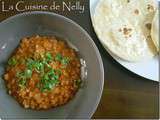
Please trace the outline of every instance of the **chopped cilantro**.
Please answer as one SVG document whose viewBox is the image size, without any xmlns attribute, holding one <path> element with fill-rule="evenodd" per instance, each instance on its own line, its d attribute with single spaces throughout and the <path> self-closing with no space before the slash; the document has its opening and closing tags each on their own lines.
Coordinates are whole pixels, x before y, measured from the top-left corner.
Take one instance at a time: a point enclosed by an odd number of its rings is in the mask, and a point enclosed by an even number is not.
<svg viewBox="0 0 160 120">
<path fill-rule="evenodd" d="M 32 59 L 33 58 L 29 58 L 25 61 L 26 67 L 27 68 L 23 71 L 17 73 L 17 78 L 18 76 L 19 81 L 18 83 L 20 87 L 25 87 L 26 83 L 27 83 L 27 79 L 31 78 L 32 76 L 33 70 L 35 70 L 39 75 L 40 73 L 41 79 L 37 85 L 37 86 L 41 91 L 45 91 L 50 90 L 56 85 L 60 82 L 59 81 L 60 76 L 62 73 L 60 69 L 57 70 L 52 68 L 53 67 L 49 64 L 53 59 L 51 53 L 47 52 L 49 53 L 47 53 L 43 55 L 44 57 L 40 59 L 36 60 Z M 65 57 L 64 56 L 63 58 L 61 54 L 57 54 L 55 58 L 55 60 L 60 61 L 63 65 L 67 65 L 69 63 L 69 59 Z"/>
<path fill-rule="evenodd" d="M 61 62 L 63 65 L 68 65 L 69 63 L 69 58 L 68 57 L 64 57 Z"/>
<path fill-rule="evenodd" d="M 31 77 L 32 75 L 32 71 L 28 69 L 23 72 L 18 72 L 16 76 L 21 79 L 26 79 Z"/>
<path fill-rule="evenodd" d="M 47 52 L 46 55 L 46 61 L 48 62 L 52 61 L 53 58 L 52 57 L 51 53 Z"/>
<path fill-rule="evenodd" d="M 32 70 L 26 69 L 28 70 L 26 70 L 23 72 L 18 72 L 16 75 L 19 79 L 18 85 L 22 88 L 22 87 L 26 87 L 25 86 L 28 78 L 31 78 L 32 74 Z"/>
<path fill-rule="evenodd" d="M 49 80 L 49 78 L 48 74 L 45 74 L 42 78 L 42 83 L 44 83 Z"/>
<path fill-rule="evenodd" d="M 18 85 L 22 88 L 24 88 L 26 85 L 26 80 L 25 79 L 21 79 L 20 81 L 19 79 Z"/>
<path fill-rule="evenodd" d="M 42 62 L 36 61 L 34 65 L 34 69 L 35 68 L 37 72 L 41 72 L 44 71 L 44 64 Z"/>
<path fill-rule="evenodd" d="M 26 62 L 27 65 L 28 70 L 29 69 L 33 69 L 33 67 L 35 63 L 36 62 L 32 59 L 31 58 L 27 59 L 27 64 Z"/>
<path fill-rule="evenodd" d="M 24 79 L 24 72 L 17 72 L 16 76 L 21 79 Z"/>
<path fill-rule="evenodd" d="M 57 69 L 55 71 L 57 75 L 58 73 L 59 77 L 62 73 L 63 72 L 59 69 Z"/>
<path fill-rule="evenodd" d="M 9 59 L 8 64 L 8 65 L 13 66 L 17 64 L 17 60 L 13 57 Z"/>
<path fill-rule="evenodd" d="M 52 76 L 53 74 L 54 76 L 55 72 L 52 68 L 48 73 L 48 75 Z"/>
<path fill-rule="evenodd" d="M 57 61 L 61 61 L 63 57 L 62 56 L 59 52 L 55 57 L 56 62 Z"/>
<path fill-rule="evenodd" d="M 53 69 L 52 68 L 49 72 L 45 73 L 41 80 L 42 86 L 41 90 L 43 91 L 50 90 L 57 84 L 59 83 L 59 79 L 58 81 L 59 77 L 59 75 L 56 75 Z"/>
<path fill-rule="evenodd" d="M 69 63 L 70 59 L 68 57 L 64 57 L 59 53 L 58 53 L 55 58 L 55 60 L 61 62 L 62 66 L 63 64 L 62 68 L 65 68 Z"/>
<path fill-rule="evenodd" d="M 28 69 L 26 70 L 25 71 L 25 76 L 26 78 L 30 78 L 32 75 L 32 70 Z"/>
</svg>

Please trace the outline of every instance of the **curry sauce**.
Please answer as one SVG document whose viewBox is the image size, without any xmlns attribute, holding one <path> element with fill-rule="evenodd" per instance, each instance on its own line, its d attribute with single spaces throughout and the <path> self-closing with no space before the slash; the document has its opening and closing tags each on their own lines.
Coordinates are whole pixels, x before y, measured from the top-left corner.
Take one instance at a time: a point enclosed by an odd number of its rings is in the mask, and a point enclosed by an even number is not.
<svg viewBox="0 0 160 120">
<path fill-rule="evenodd" d="M 79 87 L 79 83 L 81 83 L 80 77 L 81 69 L 80 71 L 81 66 L 80 61 L 77 54 L 75 50 L 70 47 L 65 41 L 59 40 L 55 37 L 34 36 L 32 37 L 23 38 L 20 43 L 18 47 L 13 53 L 8 62 L 4 76 L 4 78 L 9 94 L 15 98 L 20 104 L 26 108 L 29 108 L 38 110 L 43 109 L 47 109 L 59 106 L 65 104 L 74 97 Z"/>
</svg>

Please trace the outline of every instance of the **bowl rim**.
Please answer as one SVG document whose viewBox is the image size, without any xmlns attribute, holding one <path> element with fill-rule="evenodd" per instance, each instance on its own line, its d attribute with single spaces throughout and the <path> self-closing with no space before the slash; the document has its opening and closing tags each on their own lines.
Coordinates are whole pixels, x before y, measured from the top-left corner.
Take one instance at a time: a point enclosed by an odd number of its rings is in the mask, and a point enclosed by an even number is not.
<svg viewBox="0 0 160 120">
<path fill-rule="evenodd" d="M 97 56 L 98 61 L 100 68 L 101 72 L 100 70 L 100 78 L 101 76 L 100 80 L 101 78 L 100 82 L 101 80 L 100 92 L 98 96 L 97 97 L 95 104 L 93 106 L 94 110 L 93 108 L 92 111 L 90 111 L 88 115 L 89 115 L 88 118 L 91 118 L 96 111 L 102 97 L 103 90 L 104 86 L 104 67 L 101 55 L 98 48 L 95 43 L 94 41 L 88 33 L 87 31 L 74 21 L 69 18 L 67 18 L 67 17 L 60 14 L 54 13 L 55 12 L 41 11 L 28 11 L 30 12 L 25 12 L 17 14 L 13 16 L 8 17 L 10 18 L 5 19 L 0 22 L 0 27 L 3 24 L 7 23 L 9 21 L 18 17 L 20 17 L 28 15 L 35 15 L 39 14 L 41 15 L 45 14 L 43 15 L 57 16 L 62 19 L 72 24 L 76 27 L 81 31 L 83 32 L 85 36 L 89 38 L 88 40 L 91 44 L 95 51 L 95 53 Z"/>
</svg>

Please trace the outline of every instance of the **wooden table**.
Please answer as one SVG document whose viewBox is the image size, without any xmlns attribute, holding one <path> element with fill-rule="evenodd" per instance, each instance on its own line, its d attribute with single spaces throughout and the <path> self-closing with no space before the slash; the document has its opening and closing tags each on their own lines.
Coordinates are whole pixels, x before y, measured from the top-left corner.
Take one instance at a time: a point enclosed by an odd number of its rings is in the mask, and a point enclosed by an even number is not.
<svg viewBox="0 0 160 120">
<path fill-rule="evenodd" d="M 133 73 L 130 72 L 124 68 L 113 59 L 105 50 L 100 43 L 95 34 L 92 27 L 90 19 L 89 8 L 89 0 L 80 0 L 85 6 L 85 12 L 81 14 L 73 12 L 61 12 L 53 11 L 55 12 L 66 16 L 77 22 L 79 24 L 89 33 L 95 42 L 100 51 L 104 63 L 105 73 L 105 83 L 102 98 L 97 110 L 93 116 L 93 118 L 146 118 L 144 119 L 151 118 L 159 118 L 159 84 L 160 83 L 149 80 L 143 78 L 138 76 Z M 19 13 L 15 11 L 7 13 L 1 12 L 0 13 L 0 20 L 4 20 L 4 19 L 17 13 Z M 6 3 L 10 4 L 15 2 L 19 0 L 16 0 L 10 1 L 4 0 Z M 51 0 L 47 2 L 50 4 Z M 74 0 L 69 0 L 72 1 Z M 32 2 L 34 1 L 29 1 Z"/>
</svg>

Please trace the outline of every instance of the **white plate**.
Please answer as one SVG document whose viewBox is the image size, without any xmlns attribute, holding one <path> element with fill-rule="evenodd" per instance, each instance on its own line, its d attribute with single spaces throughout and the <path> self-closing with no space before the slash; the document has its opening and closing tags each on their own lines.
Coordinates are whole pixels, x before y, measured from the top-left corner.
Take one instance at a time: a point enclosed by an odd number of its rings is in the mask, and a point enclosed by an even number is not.
<svg viewBox="0 0 160 120">
<path fill-rule="evenodd" d="M 152 59 L 148 61 L 136 63 L 132 63 L 130 62 L 124 61 L 115 56 L 110 52 L 107 49 L 106 47 L 106 49 L 115 60 L 123 66 L 134 73 L 150 80 L 159 81 L 159 56 L 157 56 Z M 93 17 L 96 6 L 100 0 L 90 0 L 90 8 L 91 16 L 91 20 L 93 20 Z"/>
</svg>

